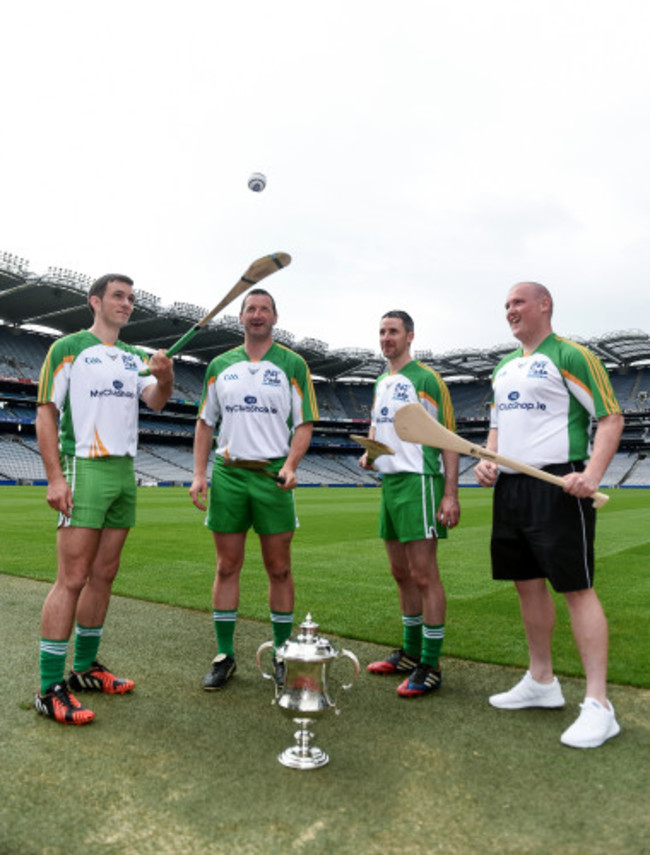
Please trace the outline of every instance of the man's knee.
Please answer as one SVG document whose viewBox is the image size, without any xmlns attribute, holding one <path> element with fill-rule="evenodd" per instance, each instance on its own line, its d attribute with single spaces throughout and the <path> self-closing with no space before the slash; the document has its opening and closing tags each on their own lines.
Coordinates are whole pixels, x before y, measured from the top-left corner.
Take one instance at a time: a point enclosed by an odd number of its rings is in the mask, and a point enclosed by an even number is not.
<svg viewBox="0 0 650 855">
<path fill-rule="evenodd" d="M 279 556 L 265 559 L 265 567 L 270 580 L 277 583 L 285 583 L 291 576 L 291 567 L 290 558 L 286 556 Z"/>
<path fill-rule="evenodd" d="M 423 593 L 428 591 L 435 590 L 441 587 L 442 583 L 437 568 L 427 567 L 429 568 L 412 568 L 411 575 L 415 584 Z"/>
<path fill-rule="evenodd" d="M 404 584 L 412 581 L 411 571 L 409 567 L 408 563 L 397 562 L 395 561 L 390 561 L 389 564 L 391 574 L 399 586 L 400 583 Z"/>
<path fill-rule="evenodd" d="M 565 592 L 564 596 L 568 607 L 571 613 L 580 613 L 583 611 L 590 611 L 596 609 L 603 610 L 599 599 L 593 587 L 570 592 Z"/>
<path fill-rule="evenodd" d="M 228 579 L 238 575 L 242 569 L 243 563 L 243 559 L 227 556 L 219 556 L 216 568 L 217 576 L 222 579 Z"/>
<path fill-rule="evenodd" d="M 78 573 L 66 572 L 60 573 L 54 586 L 66 591 L 67 595 L 77 599 L 87 583 L 89 576 L 88 572 L 76 572 Z"/>
</svg>

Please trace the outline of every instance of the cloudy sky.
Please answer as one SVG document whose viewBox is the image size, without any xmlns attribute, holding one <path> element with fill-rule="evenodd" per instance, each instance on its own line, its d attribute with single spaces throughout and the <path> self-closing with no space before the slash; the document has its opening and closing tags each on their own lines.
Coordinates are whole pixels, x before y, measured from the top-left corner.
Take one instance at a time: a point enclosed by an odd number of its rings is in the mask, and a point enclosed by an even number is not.
<svg viewBox="0 0 650 855">
<path fill-rule="evenodd" d="M 315 337 L 333 346 L 377 349 L 378 318 L 386 309 L 404 308 L 416 318 L 416 347 L 441 352 L 510 341 L 502 310 L 506 290 L 516 281 L 531 278 L 549 285 L 556 299 L 555 329 L 587 338 L 618 329 L 649 330 L 650 228 L 650 4 L 645 0 L 445 0 L 237 0 L 111 0 L 34 0 L 4 4 L 0 13 L 3 46 L 0 55 L 0 249 L 27 258 L 34 273 L 56 265 L 94 276 L 122 270 L 167 304 L 180 300 L 211 309 L 255 258 L 280 249 L 292 254 L 293 264 L 267 282 L 279 305 L 280 325 L 300 338 Z M 265 172 L 269 183 L 262 195 L 246 189 L 251 171 Z"/>
</svg>

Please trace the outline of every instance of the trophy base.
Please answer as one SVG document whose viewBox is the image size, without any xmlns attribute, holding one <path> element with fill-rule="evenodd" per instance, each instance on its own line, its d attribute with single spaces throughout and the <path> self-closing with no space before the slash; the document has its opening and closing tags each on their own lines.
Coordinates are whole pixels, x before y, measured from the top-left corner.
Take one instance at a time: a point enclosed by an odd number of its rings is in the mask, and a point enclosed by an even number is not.
<svg viewBox="0 0 650 855">
<path fill-rule="evenodd" d="M 278 755 L 278 761 L 284 766 L 301 770 L 306 770 L 319 768 L 325 765 L 329 762 L 329 755 L 316 746 L 310 747 L 305 750 L 298 746 L 292 746 Z"/>
<path fill-rule="evenodd" d="M 311 719 L 301 718 L 293 719 L 300 729 L 295 732 L 296 744 L 282 752 L 278 757 L 279 762 L 287 767 L 305 770 L 320 768 L 329 762 L 329 756 L 321 749 L 310 744 L 314 734 L 308 730 Z"/>
</svg>

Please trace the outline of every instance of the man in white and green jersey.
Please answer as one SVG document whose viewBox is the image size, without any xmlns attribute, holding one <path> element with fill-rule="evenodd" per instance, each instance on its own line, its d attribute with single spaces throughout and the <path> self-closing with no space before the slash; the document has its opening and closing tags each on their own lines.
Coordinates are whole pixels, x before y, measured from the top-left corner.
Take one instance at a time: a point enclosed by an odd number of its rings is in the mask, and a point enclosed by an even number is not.
<svg viewBox="0 0 650 855">
<path fill-rule="evenodd" d="M 446 615 L 446 600 L 437 562 L 437 540 L 447 536 L 447 529 L 458 524 L 460 512 L 458 500 L 458 454 L 402 441 L 394 429 L 394 412 L 408 403 L 418 402 L 448 429 L 455 430 L 455 421 L 449 392 L 441 376 L 428 366 L 412 359 L 410 349 L 414 334 L 413 320 L 407 312 L 395 310 L 384 314 L 380 326 L 380 346 L 390 369 L 376 381 L 372 408 L 370 436 L 392 448 L 395 454 L 379 456 L 374 465 L 383 475 L 379 535 L 384 539 L 392 575 L 397 583 L 402 614 L 402 646 L 385 659 L 368 665 L 368 672 L 375 674 L 408 674 L 396 690 L 399 696 L 409 698 L 424 695 L 440 687 L 442 678 L 439 661 L 444 635 Z M 366 454 L 361 459 L 361 465 L 368 467 Z"/>
<path fill-rule="evenodd" d="M 148 359 L 142 351 L 121 342 L 117 337 L 133 311 L 133 281 L 119 274 L 106 274 L 90 286 L 88 300 L 94 319 L 90 329 L 62 337 L 52 345 L 41 370 L 36 425 L 38 441 L 48 479 L 47 502 L 60 516 L 57 536 L 58 576 L 44 603 L 41 620 L 40 666 L 41 686 L 34 700 L 37 711 L 62 723 L 83 724 L 93 721 L 94 712 L 82 706 L 70 690 L 91 690 L 121 695 L 134 689 L 134 682 L 114 675 L 96 661 L 110 598 L 112 583 L 118 569 L 122 548 L 135 519 L 135 484 L 133 462 L 137 447 L 139 398 L 154 410 L 161 410 L 173 390 L 173 364 L 161 350 Z M 73 668 L 65 681 L 64 677 L 68 641 L 74 627 L 75 635 Z M 148 366 L 151 376 L 141 377 L 138 372 Z"/>
<path fill-rule="evenodd" d="M 217 559 L 216 574 L 213 589 L 213 619 L 219 650 L 202 682 L 206 692 L 221 689 L 236 670 L 234 638 L 239 600 L 239 577 L 244 561 L 246 536 L 251 525 L 259 536 L 264 564 L 269 578 L 269 601 L 275 649 L 290 637 L 293 622 L 294 590 L 291 569 L 290 545 L 297 522 L 294 503 L 297 466 L 309 447 L 314 419 L 318 418 L 316 399 L 309 369 L 301 356 L 272 340 L 272 330 L 278 319 L 274 301 L 268 291 L 253 288 L 244 299 L 239 317 L 244 327 L 244 344 L 215 358 L 207 368 L 195 433 L 194 478 L 189 494 L 197 507 L 207 512 L 206 524 L 213 533 Z M 206 507 L 208 489 L 206 472 L 215 426 L 219 425 L 209 501 Z M 268 461 L 267 474 L 236 467 L 237 462 Z"/>
<path fill-rule="evenodd" d="M 537 283 L 523 282 L 510 289 L 506 301 L 506 318 L 521 347 L 501 360 L 493 373 L 493 404 L 487 448 L 563 477 L 564 488 L 512 472 L 483 460 L 474 468 L 480 485 L 495 486 L 491 549 L 493 578 L 513 580 L 518 591 L 529 650 L 529 670 L 513 689 L 492 696 L 489 703 L 498 708 L 561 707 L 565 704 L 560 685 L 553 671 L 551 645 L 556 612 L 548 584 L 565 596 L 576 642 L 586 675 L 586 694 L 578 719 L 561 735 L 562 744 L 578 748 L 597 747 L 621 730 L 607 696 L 608 624 L 593 586 L 594 564 L 595 510 L 589 497 L 596 490 L 618 446 L 624 422 L 606 370 L 594 354 L 582 346 L 554 334 L 551 323 L 553 303 L 549 290 Z M 598 422 L 590 455 L 589 437 L 592 418 Z"/>
</svg>

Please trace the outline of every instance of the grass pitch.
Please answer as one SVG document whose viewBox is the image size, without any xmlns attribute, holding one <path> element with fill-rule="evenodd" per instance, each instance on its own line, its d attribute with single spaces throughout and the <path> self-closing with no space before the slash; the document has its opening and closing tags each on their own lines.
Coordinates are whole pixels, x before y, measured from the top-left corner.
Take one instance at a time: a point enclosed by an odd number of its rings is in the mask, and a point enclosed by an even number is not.
<svg viewBox="0 0 650 855">
<path fill-rule="evenodd" d="M 332 714 L 314 724 L 315 743 L 330 754 L 329 765 L 307 773 L 280 766 L 276 755 L 293 743 L 294 724 L 271 705 L 272 690 L 255 669 L 255 650 L 270 634 L 268 622 L 241 621 L 237 631 L 238 670 L 225 691 L 205 694 L 199 684 L 214 652 L 214 636 L 206 613 L 115 596 L 102 646 L 103 661 L 136 681 L 136 691 L 129 696 L 82 696 L 97 715 L 94 723 L 84 727 L 62 727 L 37 715 L 30 705 L 36 685 L 38 618 L 48 584 L 0 575 L 2 601 L 0 739 L 0 852 L 4 855 L 200 855 L 207 853 L 309 853 L 313 855 L 472 855 L 476 853 L 523 855 L 636 855 L 649 852 L 650 822 L 647 810 L 650 691 L 612 685 L 610 692 L 623 733 L 596 751 L 574 751 L 561 745 L 558 737 L 576 716 L 583 689 L 583 680 L 562 678 L 567 707 L 562 710 L 527 710 L 511 713 L 493 709 L 486 701 L 491 692 L 508 687 L 522 675 L 519 670 L 443 657 L 444 686 L 433 696 L 409 701 L 395 695 L 397 680 L 361 674 L 355 686 L 341 698 L 341 716 Z M 364 664 L 383 653 L 383 646 L 327 635 L 337 648 L 350 647 Z M 330 667 L 333 687 L 350 675 L 344 660 Z"/>
<path fill-rule="evenodd" d="M 511 853 L 515 855 L 601 855 L 647 853 L 650 825 L 647 811 L 650 690 L 630 687 L 648 685 L 648 492 L 619 490 L 599 516 L 597 586 L 609 617 L 612 637 L 611 697 L 623 728 L 621 735 L 595 751 L 575 751 L 560 745 L 559 734 L 575 719 L 585 683 L 579 678 L 563 677 L 566 709 L 507 712 L 491 709 L 486 697 L 513 684 L 526 661 L 525 645 L 514 591 L 490 580 L 487 554 L 491 494 L 477 489 L 462 490 L 463 522 L 439 551 L 449 602 L 442 689 L 433 696 L 406 702 L 395 695 L 396 680 L 361 674 L 355 687 L 341 698 L 342 716 L 331 715 L 314 724 L 315 742 L 331 755 L 329 766 L 308 773 L 285 769 L 275 756 L 292 743 L 295 726 L 270 704 L 271 690 L 255 668 L 255 649 L 270 637 L 265 576 L 254 536 L 242 580 L 242 616 L 237 631 L 238 672 L 225 691 L 209 695 L 199 685 L 216 647 L 209 613 L 214 564 L 212 540 L 183 490 L 140 490 L 139 524 L 127 542 L 102 645 L 102 657 L 112 667 L 136 680 L 132 696 L 83 696 L 98 718 L 85 728 L 61 727 L 37 715 L 31 705 L 36 684 L 40 608 L 54 574 L 54 519 L 40 488 L 0 488 L 3 529 L 0 571 L 0 675 L 5 691 L 0 694 L 0 855 L 117 855 L 299 852 L 345 855 Z M 376 530 L 378 490 L 305 489 L 297 491 L 301 523 L 293 549 L 298 621 L 309 610 L 335 645 L 352 648 L 364 665 L 400 639 L 401 628 L 396 592 Z M 560 599 L 555 649 L 558 670 L 566 675 L 581 671 Z M 337 674 L 332 666 L 332 683 L 349 676 Z"/>
<path fill-rule="evenodd" d="M 386 645 L 400 645 L 401 623 L 396 588 L 388 570 L 384 548 L 376 533 L 380 490 L 356 488 L 303 488 L 297 490 L 297 504 L 301 525 L 295 536 L 292 554 L 296 591 L 296 621 L 310 611 L 324 632 Z M 491 518 L 491 491 L 475 488 L 461 489 L 462 522 L 439 547 L 439 562 L 448 600 L 445 654 L 470 660 L 525 667 L 528 655 L 516 595 L 511 583 L 496 583 L 490 578 L 489 541 Z M 129 536 L 114 589 L 116 594 L 211 612 L 210 592 L 214 573 L 214 550 L 211 533 L 203 527 L 203 515 L 193 507 L 185 489 L 139 489 L 138 523 Z M 650 600 L 650 491 L 644 490 L 613 490 L 610 503 L 598 513 L 596 586 L 610 624 L 610 681 L 650 688 L 650 634 L 647 628 L 647 604 Z M 0 571 L 51 582 L 55 574 L 54 552 L 55 516 L 44 502 L 44 488 L 0 487 L 0 512 L 3 522 L 3 546 Z M 249 535 L 246 564 L 242 572 L 240 617 L 268 621 L 267 583 L 256 536 Z M 563 597 L 556 597 L 558 615 L 554 643 L 555 668 L 562 674 L 579 675 L 582 669 L 574 645 Z"/>
</svg>

